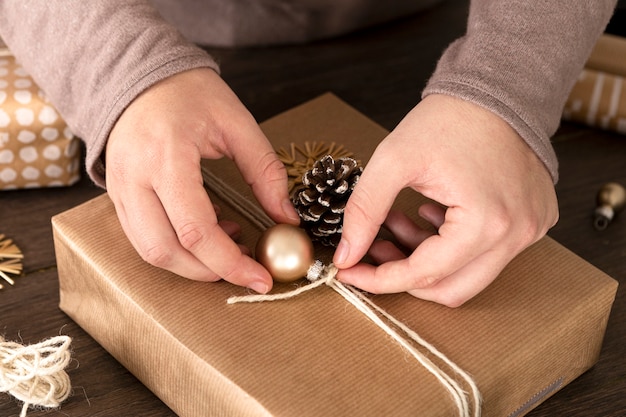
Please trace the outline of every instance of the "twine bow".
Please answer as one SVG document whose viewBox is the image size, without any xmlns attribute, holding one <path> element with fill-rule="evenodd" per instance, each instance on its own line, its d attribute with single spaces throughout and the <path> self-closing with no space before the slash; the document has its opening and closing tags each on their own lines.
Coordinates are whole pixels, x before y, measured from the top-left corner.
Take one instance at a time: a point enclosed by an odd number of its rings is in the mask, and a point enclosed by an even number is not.
<svg viewBox="0 0 626 417">
<path fill-rule="evenodd" d="M 71 387 L 69 376 L 64 370 L 69 363 L 71 356 L 70 347 L 71 337 L 62 335 L 51 338 L 39 343 L 25 346 L 15 342 L 6 341 L 0 335 L 0 392 L 6 392 L 24 403 L 19 417 L 25 417 L 29 406 L 33 405 L 51 408 L 56 408 L 69 396 Z"/>
</svg>

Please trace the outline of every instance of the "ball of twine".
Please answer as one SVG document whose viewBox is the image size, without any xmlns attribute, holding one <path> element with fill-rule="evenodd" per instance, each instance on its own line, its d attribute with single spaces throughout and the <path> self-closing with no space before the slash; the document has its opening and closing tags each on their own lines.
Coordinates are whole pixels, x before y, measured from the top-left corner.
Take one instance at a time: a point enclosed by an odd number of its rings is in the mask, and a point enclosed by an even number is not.
<svg viewBox="0 0 626 417">
<path fill-rule="evenodd" d="M 72 338 L 62 335 L 45 340 L 39 343 L 25 346 L 15 342 L 6 341 L 0 335 L 0 392 L 6 392 L 24 403 L 20 416 L 24 417 L 30 405 L 52 408 L 58 407 L 70 394 L 71 386 L 69 377 L 65 370 L 71 359 L 70 344 Z"/>
</svg>

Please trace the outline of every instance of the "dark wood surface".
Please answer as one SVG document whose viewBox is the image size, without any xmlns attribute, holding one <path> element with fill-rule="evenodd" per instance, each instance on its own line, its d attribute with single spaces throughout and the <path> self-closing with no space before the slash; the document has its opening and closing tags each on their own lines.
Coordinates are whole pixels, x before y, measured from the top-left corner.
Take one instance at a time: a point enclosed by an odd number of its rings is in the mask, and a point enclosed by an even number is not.
<svg viewBox="0 0 626 417">
<path fill-rule="evenodd" d="M 223 76 L 259 121 L 329 91 L 335 94 L 386 128 L 391 129 L 415 103 L 443 48 L 464 31 L 467 3 L 450 1 L 434 9 L 413 17 L 337 39 L 306 45 L 240 50 L 210 50 L 221 61 Z M 58 285 L 50 222 L 51 216 L 74 206 L 103 192 L 85 178 L 78 184 L 68 188 L 0 192 L 0 232 L 14 239 L 23 251 L 25 271 L 14 286 L 0 290 L 0 332 L 6 339 L 32 343 L 61 333 L 73 337 L 73 361 L 69 368 L 74 392 L 59 410 L 31 411 L 29 416 L 172 416 L 172 412 L 119 364 L 86 333 L 58 309 Z M 549 234 L 559 242 L 622 283 L 626 282 L 626 215 L 620 216 L 602 233 L 592 229 L 591 215 L 597 190 L 605 182 L 616 181 L 626 184 L 626 137 L 568 123 L 560 128 L 553 141 L 561 163 L 561 179 L 557 186 L 560 203 L 561 219 Z M 620 287 L 612 312 L 599 362 L 589 371 L 557 393 L 528 415 L 535 417 L 552 416 L 626 416 L 626 293 Z M 18 416 L 20 408 L 18 402 L 5 394 L 0 394 L 0 416 Z"/>
</svg>

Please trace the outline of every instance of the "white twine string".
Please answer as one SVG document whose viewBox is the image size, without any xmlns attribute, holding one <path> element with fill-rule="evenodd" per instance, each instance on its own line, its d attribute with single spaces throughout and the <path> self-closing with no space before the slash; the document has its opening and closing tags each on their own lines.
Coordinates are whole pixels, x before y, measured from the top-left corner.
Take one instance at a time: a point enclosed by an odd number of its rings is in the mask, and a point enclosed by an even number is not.
<svg viewBox="0 0 626 417">
<path fill-rule="evenodd" d="M 210 170 L 203 166 L 201 169 L 206 187 L 215 193 L 219 197 L 227 203 L 234 207 L 237 211 L 262 230 L 263 230 L 276 224 L 267 215 L 263 210 L 242 196 L 225 182 L 210 171 Z"/>
<path fill-rule="evenodd" d="M 235 296 L 228 298 L 227 304 L 264 302 L 289 299 L 325 284 L 334 290 L 382 329 L 407 351 L 442 384 L 452 397 L 460 417 L 468 417 L 472 415 L 479 417 L 481 413 L 480 405 L 481 395 L 475 382 L 471 376 L 448 358 L 431 344 L 427 342 L 411 329 L 378 306 L 362 293 L 353 287 L 342 283 L 335 279 L 338 269 L 332 264 L 322 269 L 322 273 L 318 277 L 307 275 L 310 283 L 288 292 L 273 294 L 253 294 L 242 296 Z M 440 359 L 447 365 L 470 386 L 471 390 L 473 407 L 473 415 L 467 394 L 456 380 L 440 368 L 414 346 L 411 341 L 415 342 Z M 407 336 L 404 336 L 392 328 L 383 318 L 387 320 L 400 329 Z"/>
<path fill-rule="evenodd" d="M 0 335 L 0 392 L 6 392 L 24 403 L 19 417 L 25 417 L 29 406 L 32 405 L 51 408 L 57 408 L 69 396 L 71 388 L 70 380 L 65 370 L 71 358 L 70 345 L 71 337 L 62 335 L 51 338 L 39 343 L 25 346 L 15 342 L 6 341 Z"/>
<path fill-rule="evenodd" d="M 472 377 L 432 345 L 423 339 L 414 331 L 378 306 L 362 293 L 353 287 L 342 283 L 335 279 L 338 269 L 332 264 L 328 266 L 324 266 L 317 260 L 306 275 L 310 283 L 288 292 L 273 294 L 255 294 L 229 297 L 227 304 L 273 301 L 289 299 L 323 285 L 329 286 L 353 305 L 389 335 L 412 356 L 442 384 L 452 397 L 460 417 L 481 416 L 481 395 L 477 386 Z M 272 226 L 273 222 L 265 213 L 242 196 L 235 190 L 204 167 L 203 172 L 206 186 L 226 202 L 230 204 L 241 214 L 258 226 L 265 228 Z M 454 378 L 449 375 L 415 347 L 412 342 L 420 346 L 443 362 L 470 387 L 472 408 L 467 393 Z M 390 326 L 388 321 L 403 332 L 404 336 Z"/>
</svg>

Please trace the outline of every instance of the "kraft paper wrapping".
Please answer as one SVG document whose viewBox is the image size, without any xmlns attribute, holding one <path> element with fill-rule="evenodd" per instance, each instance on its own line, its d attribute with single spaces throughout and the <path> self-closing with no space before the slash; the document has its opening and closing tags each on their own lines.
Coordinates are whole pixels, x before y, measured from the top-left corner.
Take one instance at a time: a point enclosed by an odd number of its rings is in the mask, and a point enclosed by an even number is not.
<svg viewBox="0 0 626 417">
<path fill-rule="evenodd" d="M 456 416 L 452 400 L 435 379 L 388 336 L 330 288 L 322 287 L 289 300 L 255 304 L 226 305 L 229 296 L 246 294 L 248 290 L 225 283 L 196 283 L 143 263 L 124 236 L 107 194 L 53 217 L 61 296 L 60 307 L 180 416 Z M 474 377 L 483 396 L 483 416 L 522 416 L 592 366 L 597 361 L 617 282 L 547 237 L 517 256 L 487 290 L 455 310 L 403 294 L 370 296 L 373 301 L 413 329 Z M 357 158 L 365 162 L 386 131 L 329 93 L 261 124 L 265 132 L 277 147 L 307 140 L 337 141 L 355 152 Z M 228 160 L 211 162 L 204 165 L 245 195 L 251 195 Z M 242 224 L 244 244 L 253 246 L 261 231 L 221 200 L 213 197 L 222 207 L 224 217 L 237 220 Z M 414 212 L 420 197 L 403 193 L 397 204 Z M 292 289 L 290 285 L 278 286 L 273 291 Z"/>
<path fill-rule="evenodd" d="M 0 190 L 64 186 L 72 185 L 80 179 L 80 168 L 81 160 L 79 139 L 75 137 L 39 88 L 6 48 L 0 50 Z"/>
<path fill-rule="evenodd" d="M 622 76 L 626 76 L 626 38 L 620 36 L 608 34 L 603 34 L 598 40 L 587 61 L 585 67 L 589 69 L 617 75 Z"/>
<path fill-rule="evenodd" d="M 626 38 L 611 35 L 603 35 L 599 40 L 571 92 L 565 104 L 563 112 L 563 119 L 577 122 L 602 129 L 626 134 Z"/>
</svg>

